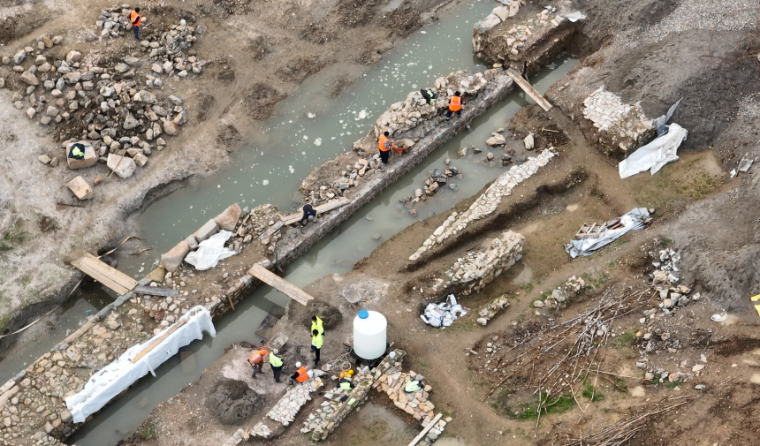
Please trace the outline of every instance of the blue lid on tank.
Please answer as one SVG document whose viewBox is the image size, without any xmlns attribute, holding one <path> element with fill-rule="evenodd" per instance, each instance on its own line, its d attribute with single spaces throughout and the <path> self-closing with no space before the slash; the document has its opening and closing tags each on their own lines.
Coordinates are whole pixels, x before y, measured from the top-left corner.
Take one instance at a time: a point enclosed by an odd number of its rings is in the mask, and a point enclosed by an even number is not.
<svg viewBox="0 0 760 446">
<path fill-rule="evenodd" d="M 368 311 L 364 310 L 362 310 L 358 313 L 358 317 L 362 319 L 366 319 L 370 316 L 369 315 Z"/>
</svg>

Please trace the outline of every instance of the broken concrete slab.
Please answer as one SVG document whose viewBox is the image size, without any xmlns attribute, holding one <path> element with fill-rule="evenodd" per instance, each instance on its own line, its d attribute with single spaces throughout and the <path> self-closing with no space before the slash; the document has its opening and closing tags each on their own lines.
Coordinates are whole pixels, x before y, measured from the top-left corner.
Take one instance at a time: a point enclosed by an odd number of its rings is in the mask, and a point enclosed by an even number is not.
<svg viewBox="0 0 760 446">
<path fill-rule="evenodd" d="M 108 168 L 112 170 L 115 174 L 124 179 L 131 177 L 134 173 L 137 167 L 135 162 L 133 159 L 126 156 L 121 156 L 113 154 L 108 154 L 107 164 Z"/>
<path fill-rule="evenodd" d="M 68 145 L 66 149 L 66 158 L 68 166 L 71 170 L 76 170 L 93 166 L 97 163 L 98 158 L 95 150 L 90 143 L 83 141 L 77 141 Z M 74 144 L 80 144 L 84 146 L 84 159 L 76 159 L 69 156 Z"/>
<path fill-rule="evenodd" d="M 219 231 L 219 227 L 217 223 L 212 219 L 206 223 L 193 234 L 196 240 L 199 242 L 203 241 L 207 239 L 211 236 L 215 234 Z"/>
<path fill-rule="evenodd" d="M 165 254 L 161 256 L 161 264 L 167 271 L 172 272 L 177 270 L 182 263 L 184 259 L 190 251 L 190 247 L 185 240 L 183 240 Z"/>
<path fill-rule="evenodd" d="M 233 231 L 241 215 L 242 211 L 238 204 L 236 203 L 230 206 L 224 211 L 213 219 L 219 227 L 219 228 L 230 231 Z"/>
<path fill-rule="evenodd" d="M 87 200 L 93 198 L 93 194 L 92 189 L 88 183 L 81 176 L 77 176 L 68 183 L 67 185 L 79 200 Z"/>
</svg>

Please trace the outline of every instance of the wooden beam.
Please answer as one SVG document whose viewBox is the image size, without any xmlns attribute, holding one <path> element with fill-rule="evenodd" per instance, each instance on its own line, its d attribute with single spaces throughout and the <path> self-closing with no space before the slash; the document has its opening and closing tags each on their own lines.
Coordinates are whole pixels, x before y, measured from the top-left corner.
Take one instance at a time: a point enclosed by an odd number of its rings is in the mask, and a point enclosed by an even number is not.
<svg viewBox="0 0 760 446">
<path fill-rule="evenodd" d="M 536 90 L 517 72 L 511 68 L 507 70 L 507 73 L 512 80 L 524 91 L 545 111 L 549 111 L 553 106 Z"/>
<path fill-rule="evenodd" d="M 139 294 L 155 296 L 168 297 L 177 297 L 179 294 L 178 290 L 171 289 L 159 287 L 141 286 L 136 286 L 133 290 L 134 293 Z"/>
<path fill-rule="evenodd" d="M 300 289 L 271 272 L 259 264 L 254 264 L 248 271 L 248 273 L 265 283 L 271 286 L 277 290 L 303 305 L 305 305 L 314 298 Z"/>
<path fill-rule="evenodd" d="M 268 230 L 262 233 L 259 237 L 260 240 L 263 240 L 265 238 L 270 237 L 275 233 L 281 228 L 285 225 L 282 221 L 279 221 L 273 224 Z"/>
<path fill-rule="evenodd" d="M 135 288 L 139 284 L 136 280 L 101 261 L 96 257 L 89 253 L 85 253 L 80 257 L 73 259 L 70 263 L 75 267 L 112 290 L 121 296 Z"/>
<path fill-rule="evenodd" d="M 175 331 L 186 323 L 188 318 L 183 319 L 168 330 L 162 335 L 154 341 L 131 360 L 132 363 L 135 363 L 152 350 L 162 342 L 170 335 Z"/>
<path fill-rule="evenodd" d="M 434 418 L 428 425 L 428 426 L 423 429 L 421 433 L 410 442 L 408 446 L 414 446 L 420 441 L 424 438 L 428 431 L 432 429 L 442 417 L 442 413 L 438 413 Z"/>
<path fill-rule="evenodd" d="M 315 207 L 314 209 L 317 211 L 318 215 L 343 206 L 350 202 L 348 198 L 342 197 L 336 200 L 332 200 L 324 204 Z M 284 225 L 288 225 L 293 224 L 298 222 L 302 219 L 303 213 L 302 211 L 282 217 L 282 221 Z"/>
</svg>

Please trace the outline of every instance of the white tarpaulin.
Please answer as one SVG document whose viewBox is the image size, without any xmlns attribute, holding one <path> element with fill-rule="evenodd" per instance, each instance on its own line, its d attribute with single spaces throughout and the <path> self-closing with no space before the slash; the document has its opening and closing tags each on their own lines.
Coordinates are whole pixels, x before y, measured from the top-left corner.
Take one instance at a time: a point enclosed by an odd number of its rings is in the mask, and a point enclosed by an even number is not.
<svg viewBox="0 0 760 446">
<path fill-rule="evenodd" d="M 574 259 L 580 255 L 590 255 L 610 244 L 615 240 L 631 230 L 643 229 L 646 226 L 645 221 L 650 218 L 650 214 L 646 208 L 636 208 L 624 215 L 620 218 L 620 222 L 624 227 L 617 229 L 606 229 L 600 233 L 598 237 L 579 240 L 571 240 L 569 245 L 566 245 L 566 250 Z"/>
<path fill-rule="evenodd" d="M 677 124 L 671 124 L 667 133 L 653 140 L 653 141 L 637 150 L 626 159 L 620 162 L 619 167 L 619 176 L 623 179 L 648 170 L 653 174 L 660 170 L 667 163 L 678 160 L 677 149 L 687 137 L 688 131 Z"/>
<path fill-rule="evenodd" d="M 198 270 L 207 270 L 215 267 L 220 260 L 236 255 L 235 251 L 223 246 L 233 233 L 229 231 L 222 230 L 207 239 L 201 242 L 197 250 L 189 253 L 185 258 L 184 261 L 194 266 Z"/>
<path fill-rule="evenodd" d="M 183 315 L 178 321 L 144 343 L 135 345 L 130 348 L 117 359 L 93 375 L 86 384 L 83 390 L 76 394 L 65 399 L 66 404 L 73 417 L 74 423 L 83 423 L 87 417 L 96 412 L 139 379 L 149 373 L 153 374 L 155 369 L 177 353 L 180 348 L 189 344 L 194 340 L 203 338 L 203 332 L 207 332 L 213 337 L 216 333 L 209 311 L 201 306 L 196 306 Z M 187 320 L 184 324 L 171 333 L 156 346 L 135 363 L 130 361 L 182 320 Z"/>
</svg>

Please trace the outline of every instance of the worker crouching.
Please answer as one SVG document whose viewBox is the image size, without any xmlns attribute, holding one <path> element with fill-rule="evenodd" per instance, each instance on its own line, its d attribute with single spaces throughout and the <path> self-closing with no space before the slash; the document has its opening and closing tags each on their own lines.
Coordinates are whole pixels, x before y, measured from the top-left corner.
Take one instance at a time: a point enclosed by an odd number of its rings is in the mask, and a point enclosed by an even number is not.
<svg viewBox="0 0 760 446">
<path fill-rule="evenodd" d="M 305 382 L 309 378 L 308 373 L 305 367 L 298 361 L 296 364 L 296 370 L 290 377 L 288 383 L 292 385 Z"/>
</svg>

